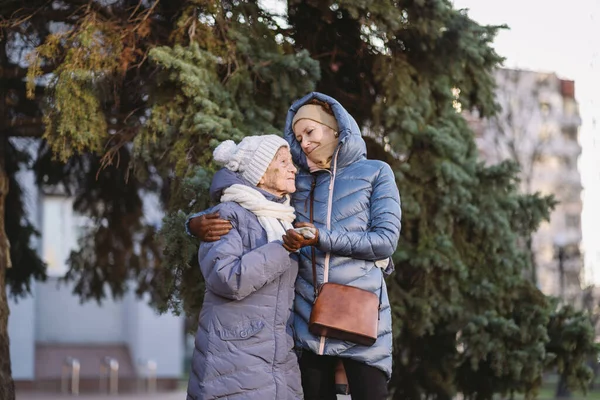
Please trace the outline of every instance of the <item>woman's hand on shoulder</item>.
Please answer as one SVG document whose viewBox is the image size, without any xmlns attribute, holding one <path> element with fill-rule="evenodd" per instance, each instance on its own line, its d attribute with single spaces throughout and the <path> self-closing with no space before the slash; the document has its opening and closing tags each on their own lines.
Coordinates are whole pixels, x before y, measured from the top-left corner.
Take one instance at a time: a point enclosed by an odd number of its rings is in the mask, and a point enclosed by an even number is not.
<svg viewBox="0 0 600 400">
<path fill-rule="evenodd" d="M 319 237 L 318 230 L 313 224 L 305 222 L 302 222 L 295 224 L 295 229 L 288 229 L 285 235 L 283 235 L 283 247 L 290 252 L 294 252 L 305 246 L 313 246 L 317 244 Z"/>
<path fill-rule="evenodd" d="M 191 219 L 189 223 L 189 229 L 192 234 L 200 239 L 204 242 L 212 242 L 220 240 L 221 237 L 229 233 L 232 228 L 232 224 L 228 221 L 220 218 L 218 211 L 213 213 L 204 215 Z"/>
</svg>

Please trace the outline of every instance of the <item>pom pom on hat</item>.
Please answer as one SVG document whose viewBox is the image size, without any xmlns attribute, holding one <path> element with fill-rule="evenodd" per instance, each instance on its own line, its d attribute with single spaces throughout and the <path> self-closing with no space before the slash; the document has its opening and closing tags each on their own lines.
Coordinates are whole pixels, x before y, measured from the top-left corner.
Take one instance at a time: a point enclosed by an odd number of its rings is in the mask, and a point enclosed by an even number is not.
<svg viewBox="0 0 600 400">
<path fill-rule="evenodd" d="M 230 140 L 226 140 L 218 145 L 213 152 L 213 158 L 216 163 L 224 167 L 233 157 L 236 151 L 237 146 L 234 141 Z"/>
<path fill-rule="evenodd" d="M 263 135 L 261 136 L 247 136 L 237 145 L 231 140 L 227 140 L 218 145 L 213 152 L 213 158 L 215 162 L 234 172 L 240 173 L 243 178 L 251 184 L 256 186 L 266 171 L 271 162 L 281 147 L 289 147 L 289 144 L 282 138 L 276 135 Z"/>
</svg>

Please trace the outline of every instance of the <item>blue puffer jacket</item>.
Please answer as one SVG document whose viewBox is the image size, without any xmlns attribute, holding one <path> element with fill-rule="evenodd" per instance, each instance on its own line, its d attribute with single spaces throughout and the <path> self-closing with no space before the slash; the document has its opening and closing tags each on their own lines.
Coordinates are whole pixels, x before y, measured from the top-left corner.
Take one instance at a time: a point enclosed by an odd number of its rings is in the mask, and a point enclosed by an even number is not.
<svg viewBox="0 0 600 400">
<path fill-rule="evenodd" d="M 281 242 L 267 242 L 267 235 L 254 214 L 235 203 L 227 202 L 218 205 L 209 211 L 219 211 L 220 216 L 232 222 L 233 229 L 219 241 L 201 244 L 198 255 L 200 267 L 205 280 L 206 290 L 197 331 L 188 388 L 188 400 L 227 399 L 262 400 L 266 399 L 283 400 L 303 399 L 297 356 L 294 351 L 292 306 L 294 295 L 294 285 L 298 268 L 296 255 L 290 255 L 282 246 Z M 214 175 L 211 191 L 211 198 L 220 199 L 222 190 L 235 183 L 246 184 L 238 175 L 227 170 L 221 170 Z M 262 191 L 269 200 L 275 200 L 274 196 Z"/>
<path fill-rule="evenodd" d="M 318 284 L 329 282 L 352 285 L 382 295 L 382 302 L 377 341 L 370 347 L 353 344 L 349 342 L 314 336 L 307 329 L 314 298 L 312 275 L 311 252 L 309 247 L 303 248 L 300 253 L 299 275 L 296 282 L 295 321 L 296 344 L 301 348 L 319 354 L 347 357 L 381 369 L 390 379 L 392 367 L 392 349 L 391 312 L 382 270 L 378 266 L 390 264 L 390 257 L 396 248 L 400 233 L 401 217 L 400 199 L 393 173 L 389 165 L 381 161 L 366 159 L 366 146 L 358 126 L 352 116 L 334 99 L 320 93 L 310 93 L 292 105 L 287 115 L 285 137 L 290 144 L 293 158 L 300 170 L 296 180 L 297 191 L 292 199 L 298 221 L 309 221 L 310 204 L 309 197 L 312 181 L 317 181 L 314 193 L 314 224 L 319 230 L 319 241 L 316 254 Z M 337 120 L 340 134 L 340 142 L 335 151 L 330 170 L 321 170 L 310 174 L 305 156 L 292 130 L 292 120 L 298 109 L 312 99 L 317 99 L 329 103 Z"/>
</svg>

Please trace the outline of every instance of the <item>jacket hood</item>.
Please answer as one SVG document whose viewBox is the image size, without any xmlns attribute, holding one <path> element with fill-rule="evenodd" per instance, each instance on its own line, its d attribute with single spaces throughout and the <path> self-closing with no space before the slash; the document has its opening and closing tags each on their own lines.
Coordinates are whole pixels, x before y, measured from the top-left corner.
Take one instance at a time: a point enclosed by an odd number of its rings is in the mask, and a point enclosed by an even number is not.
<svg viewBox="0 0 600 400">
<path fill-rule="evenodd" d="M 272 201 L 280 203 L 285 202 L 286 196 L 282 197 L 278 197 L 253 185 L 250 184 L 237 173 L 226 168 L 222 168 L 214 174 L 209 192 L 210 198 L 213 202 L 219 202 L 224 190 L 235 184 L 239 184 L 250 187 L 258 191 L 265 196 L 266 199 Z"/>
<path fill-rule="evenodd" d="M 354 119 L 337 100 L 327 95 L 317 92 L 312 92 L 293 103 L 288 112 L 285 126 L 284 137 L 290 145 L 291 152 L 294 162 L 303 170 L 307 172 L 309 169 L 306 156 L 303 152 L 300 144 L 296 139 L 295 135 L 292 129 L 292 121 L 299 108 L 314 99 L 328 103 L 331 107 L 338 124 L 340 139 L 336 151 L 338 151 L 337 162 L 337 167 L 343 167 L 366 158 L 366 145 L 363 139 L 358 125 Z"/>
</svg>

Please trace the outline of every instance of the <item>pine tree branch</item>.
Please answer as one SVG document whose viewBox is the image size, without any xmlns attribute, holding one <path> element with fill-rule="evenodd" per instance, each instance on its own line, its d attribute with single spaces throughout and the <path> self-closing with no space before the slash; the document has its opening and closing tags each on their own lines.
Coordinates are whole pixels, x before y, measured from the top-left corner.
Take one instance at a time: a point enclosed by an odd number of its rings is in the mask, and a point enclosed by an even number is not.
<svg viewBox="0 0 600 400">
<path fill-rule="evenodd" d="M 76 22 L 80 17 L 71 10 L 55 10 L 49 9 L 41 13 L 26 13 L 22 16 L 18 15 L 14 15 L 11 19 L 4 20 L 0 20 L 0 27 L 5 27 L 9 29 L 15 29 L 26 22 L 30 21 L 32 25 L 51 22 L 59 22 L 72 23 Z"/>
<path fill-rule="evenodd" d="M 8 128 L 14 128 L 34 126 L 38 126 L 43 124 L 41 117 L 16 117 L 18 118 L 13 118 L 7 121 L 5 126 Z"/>
<path fill-rule="evenodd" d="M 7 135 L 11 137 L 32 138 L 39 138 L 43 136 L 44 132 L 43 125 L 35 126 L 23 126 L 16 128 L 0 130 L 0 138 Z"/>
<path fill-rule="evenodd" d="M 12 137 L 41 137 L 44 133 L 45 129 L 42 117 L 28 117 L 22 116 L 8 120 L 2 130 L 0 128 L 0 137 L 8 135 Z M 109 123 L 106 129 L 118 131 L 132 128 L 132 126 L 124 123 L 122 119 L 118 119 L 118 123 Z"/>
<path fill-rule="evenodd" d="M 27 76 L 28 70 L 29 69 L 21 67 L 15 66 L 14 67 L 4 68 L 0 68 L 0 79 L 21 79 Z M 52 64 L 40 67 L 43 74 L 46 74 L 54 71 L 57 66 L 58 65 Z"/>
</svg>

